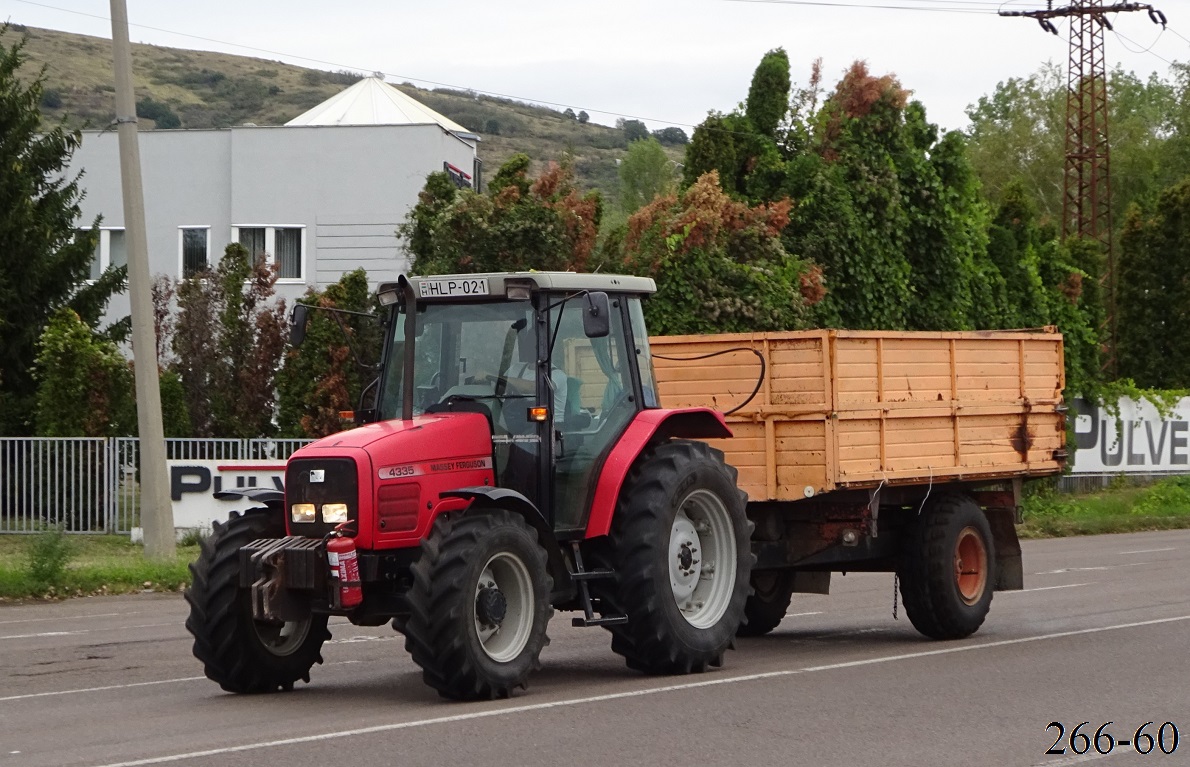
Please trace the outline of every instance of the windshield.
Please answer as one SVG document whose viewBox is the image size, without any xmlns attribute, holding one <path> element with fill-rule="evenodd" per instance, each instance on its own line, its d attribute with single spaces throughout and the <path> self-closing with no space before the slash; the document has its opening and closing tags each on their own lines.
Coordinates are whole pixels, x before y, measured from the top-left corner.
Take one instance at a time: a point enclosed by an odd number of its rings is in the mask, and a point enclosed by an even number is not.
<svg viewBox="0 0 1190 767">
<path fill-rule="evenodd" d="M 414 368 L 414 415 L 422 414 L 428 408 L 452 396 L 489 402 L 519 398 L 532 400 L 535 396 L 536 339 L 533 321 L 533 309 L 529 301 L 510 302 L 503 301 L 495 303 L 427 303 L 418 305 L 416 316 Z M 401 414 L 405 327 L 409 316 L 401 312 L 391 331 L 379 416 L 385 419 L 399 418 Z"/>
</svg>

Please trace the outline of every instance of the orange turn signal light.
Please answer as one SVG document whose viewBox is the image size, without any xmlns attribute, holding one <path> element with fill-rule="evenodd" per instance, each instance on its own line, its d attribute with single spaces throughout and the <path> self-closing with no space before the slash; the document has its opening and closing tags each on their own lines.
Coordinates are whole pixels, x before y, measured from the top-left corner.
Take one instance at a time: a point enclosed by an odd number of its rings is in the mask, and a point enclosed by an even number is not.
<svg viewBox="0 0 1190 767">
<path fill-rule="evenodd" d="M 545 422 L 549 420 L 549 409 L 546 407 L 532 407 L 528 409 L 528 420 L 535 422 Z"/>
<path fill-rule="evenodd" d="M 348 421 L 353 421 L 355 415 L 353 410 L 338 411 L 340 412 L 338 414 L 341 420 Z"/>
</svg>

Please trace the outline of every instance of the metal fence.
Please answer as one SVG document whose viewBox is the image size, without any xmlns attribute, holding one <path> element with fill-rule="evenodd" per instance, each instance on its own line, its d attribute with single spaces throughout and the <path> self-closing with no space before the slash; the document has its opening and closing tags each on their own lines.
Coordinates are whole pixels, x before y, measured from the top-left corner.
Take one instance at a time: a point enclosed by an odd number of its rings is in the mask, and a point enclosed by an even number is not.
<svg viewBox="0 0 1190 767">
<path fill-rule="evenodd" d="M 70 533 L 128 533 L 139 524 L 139 440 L 135 438 L 1 438 L 0 443 L 0 533 L 31 533 L 58 526 Z M 166 439 L 166 458 L 172 461 L 285 460 L 309 439 Z"/>
<path fill-rule="evenodd" d="M 31 533 L 58 526 L 71 533 L 128 533 L 139 524 L 139 440 L 135 438 L 0 438 L 0 533 Z M 167 461 L 283 461 L 309 440 L 295 439 L 166 439 Z M 1056 488 L 1063 492 L 1091 492 L 1123 483 L 1131 485 L 1149 484 L 1172 474 L 1106 474 L 1063 475 L 1054 479 Z"/>
<path fill-rule="evenodd" d="M 1115 487 L 1131 487 L 1146 486 L 1161 480 L 1183 475 L 1182 473 L 1166 472 L 1153 472 L 1141 473 L 1132 472 L 1128 473 L 1095 473 L 1062 475 L 1054 479 L 1056 490 L 1067 493 L 1091 493 Z"/>
</svg>

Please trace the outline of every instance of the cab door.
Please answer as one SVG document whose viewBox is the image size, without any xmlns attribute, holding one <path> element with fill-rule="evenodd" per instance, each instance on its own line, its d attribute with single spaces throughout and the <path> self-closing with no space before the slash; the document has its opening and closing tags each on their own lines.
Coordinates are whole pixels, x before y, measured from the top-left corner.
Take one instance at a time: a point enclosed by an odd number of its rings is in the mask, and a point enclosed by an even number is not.
<svg viewBox="0 0 1190 767">
<path fill-rule="evenodd" d="M 597 476 L 607 455 L 640 409 L 639 399 L 634 382 L 634 366 L 628 353 L 632 347 L 626 332 L 624 298 L 613 296 L 611 300 L 610 333 L 604 338 L 587 338 L 583 325 L 583 312 L 586 304 L 582 299 L 566 301 L 551 312 L 550 325 L 557 333 L 551 347 L 547 385 L 552 421 L 552 517 L 555 530 L 561 532 L 584 530 Z"/>
</svg>

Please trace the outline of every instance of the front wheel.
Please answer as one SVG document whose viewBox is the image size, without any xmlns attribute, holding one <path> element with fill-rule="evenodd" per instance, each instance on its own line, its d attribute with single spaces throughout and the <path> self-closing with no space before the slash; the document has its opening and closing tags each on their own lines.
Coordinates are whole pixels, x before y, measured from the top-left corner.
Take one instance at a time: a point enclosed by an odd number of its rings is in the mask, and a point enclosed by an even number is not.
<svg viewBox="0 0 1190 767">
<path fill-rule="evenodd" d="M 539 654 L 549 641 L 545 631 L 553 610 L 548 602 L 552 582 L 536 531 L 517 515 L 499 508 L 438 517 L 413 569 L 413 585 L 408 594 L 412 614 L 401 627 L 406 636 L 406 648 L 423 671 L 423 680 L 445 697 L 462 700 L 508 697 L 514 687 L 524 687 L 530 673 L 540 667 Z"/>
<path fill-rule="evenodd" d="M 943 495 L 928 505 L 909 528 L 899 574 L 901 595 L 910 621 L 919 632 L 934 639 L 958 639 L 971 635 L 982 625 L 990 608 L 995 581 L 995 558 L 990 525 L 985 514 L 971 498 L 961 494 Z"/>
<path fill-rule="evenodd" d="M 736 471 L 724 462 L 722 453 L 700 442 L 672 441 L 653 448 L 638 459 L 623 486 L 610 535 L 593 550 L 599 561 L 616 572 L 614 583 L 593 581 L 591 585 L 610 612 L 626 614 L 628 623 L 608 627 L 613 635 L 612 650 L 625 657 L 628 667 L 649 673 L 686 674 L 719 665 L 743 618 L 753 557 L 750 548 L 751 523 L 745 516 L 745 494 L 736 487 Z"/>
<path fill-rule="evenodd" d="M 253 617 L 250 591 L 240 587 L 240 548 L 260 538 L 284 535 L 267 509 L 252 509 L 241 514 L 233 512 L 227 524 L 215 522 L 213 535 L 203 541 L 198 559 L 189 566 L 194 580 L 184 596 L 192 609 L 185 625 L 194 637 L 193 653 L 204 665 L 205 674 L 228 692 L 258 693 L 292 689 L 297 680 L 309 681 L 309 670 L 322 660 L 320 651 L 324 641 L 330 638 L 327 615 L 310 615 L 299 621 L 280 622 L 257 620 Z"/>
</svg>

